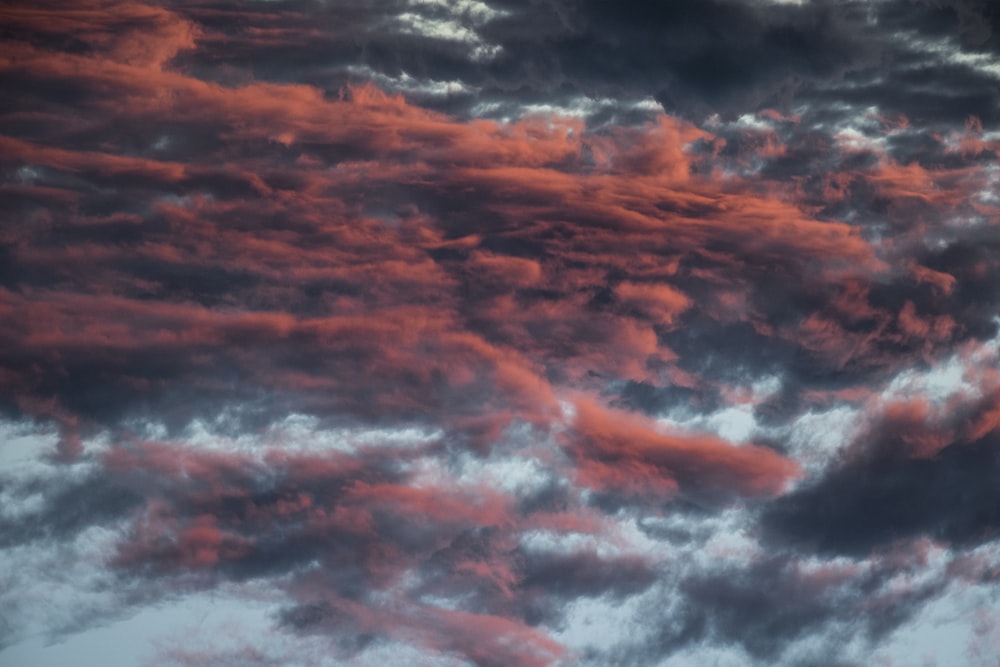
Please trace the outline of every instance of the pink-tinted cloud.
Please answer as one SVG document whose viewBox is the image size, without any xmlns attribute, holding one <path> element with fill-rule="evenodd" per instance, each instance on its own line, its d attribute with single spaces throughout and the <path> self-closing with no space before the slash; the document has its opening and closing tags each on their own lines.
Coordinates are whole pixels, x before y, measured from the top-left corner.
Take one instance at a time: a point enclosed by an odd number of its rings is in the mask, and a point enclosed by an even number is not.
<svg viewBox="0 0 1000 667">
<path fill-rule="evenodd" d="M 581 483 L 593 489 L 630 495 L 668 498 L 677 493 L 685 493 L 693 497 L 720 498 L 757 497 L 778 494 L 802 473 L 796 463 L 769 449 L 751 445 L 734 445 L 712 436 L 670 431 L 656 426 L 646 418 L 600 407 L 588 400 L 576 403 L 576 415 L 572 430 L 566 437 L 568 449 L 575 458 Z"/>
</svg>

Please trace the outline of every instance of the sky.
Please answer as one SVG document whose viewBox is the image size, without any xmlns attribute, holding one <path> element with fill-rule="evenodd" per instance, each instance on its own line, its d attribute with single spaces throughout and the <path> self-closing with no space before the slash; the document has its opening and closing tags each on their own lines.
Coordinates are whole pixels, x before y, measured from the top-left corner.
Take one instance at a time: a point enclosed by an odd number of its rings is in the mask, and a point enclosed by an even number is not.
<svg viewBox="0 0 1000 667">
<path fill-rule="evenodd" d="M 1000 654 L 1000 4 L 987 0 L 193 0 L 185 2 L 32 0 L 0 3 L 0 665 L 144 667 L 685 667 L 995 666 Z"/>
</svg>

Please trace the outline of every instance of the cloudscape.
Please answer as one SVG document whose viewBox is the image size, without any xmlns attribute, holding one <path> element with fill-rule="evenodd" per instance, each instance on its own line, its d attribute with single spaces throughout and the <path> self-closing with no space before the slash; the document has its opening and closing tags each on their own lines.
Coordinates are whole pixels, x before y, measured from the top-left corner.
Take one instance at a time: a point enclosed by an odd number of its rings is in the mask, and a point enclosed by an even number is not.
<svg viewBox="0 0 1000 667">
<path fill-rule="evenodd" d="M 1000 655 L 1000 4 L 985 0 L 204 0 L 42 0 L 0 4 L 0 666 L 532 667 L 991 665 Z"/>
</svg>

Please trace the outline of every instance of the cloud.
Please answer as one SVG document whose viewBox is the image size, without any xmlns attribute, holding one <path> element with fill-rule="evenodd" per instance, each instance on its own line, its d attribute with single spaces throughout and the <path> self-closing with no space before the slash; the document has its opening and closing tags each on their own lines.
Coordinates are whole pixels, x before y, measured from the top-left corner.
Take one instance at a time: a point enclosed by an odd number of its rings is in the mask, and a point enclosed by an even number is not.
<svg viewBox="0 0 1000 667">
<path fill-rule="evenodd" d="M 774 502 L 764 513 L 763 526 L 774 538 L 824 553 L 863 555 L 900 540 L 914 539 L 924 536 L 963 548 L 995 540 L 997 517 L 990 508 L 997 504 L 990 479 L 997 462 L 996 417 L 996 389 L 986 389 L 985 395 L 977 397 L 954 395 L 941 405 L 934 405 L 922 397 L 878 404 L 870 421 L 843 455 L 818 478 Z"/>
<path fill-rule="evenodd" d="M 16 603 L 49 598 L 74 604 L 8 621 L 0 640 L 18 651 L 32 635 L 61 639 L 168 602 L 224 594 L 267 601 L 268 649 L 256 636 L 160 651 L 165 664 L 280 663 L 276 655 L 332 655 L 347 664 L 536 665 L 734 661 L 749 664 L 819 664 L 841 648 L 844 665 L 876 656 L 915 662 L 897 637 L 920 629 L 926 608 L 995 593 L 997 402 L 997 258 L 996 11 L 971 1 L 618 3 L 489 1 L 111 3 L 93 0 L 66 9 L 47 3 L 1 9 L 0 84 L 8 92 L 0 118 L 0 407 L 12 444 L 0 450 L 0 560 L 35 574 L 6 578 L 0 594 Z M 73 560 L 72 577 L 45 569 L 62 558 Z"/>
<path fill-rule="evenodd" d="M 770 450 L 750 445 L 735 446 L 715 438 L 690 434 L 658 431 L 653 424 L 637 416 L 602 409 L 590 403 L 578 403 L 572 433 L 566 437 L 569 449 L 575 457 L 581 483 L 596 490 L 617 492 L 621 494 L 667 498 L 678 492 L 697 500 L 722 500 L 740 496 L 765 496 L 779 493 L 800 473 L 797 465 Z"/>
</svg>

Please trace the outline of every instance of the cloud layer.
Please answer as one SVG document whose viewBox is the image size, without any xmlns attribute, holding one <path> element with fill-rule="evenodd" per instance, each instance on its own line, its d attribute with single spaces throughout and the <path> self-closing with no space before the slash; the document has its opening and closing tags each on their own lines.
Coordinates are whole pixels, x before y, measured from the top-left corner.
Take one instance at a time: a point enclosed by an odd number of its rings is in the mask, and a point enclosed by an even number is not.
<svg viewBox="0 0 1000 667">
<path fill-rule="evenodd" d="M 0 405 L 7 451 L 0 451 L 0 537 L 6 614 L 0 617 L 0 660 L 55 661 L 34 639 L 73 643 L 174 603 L 197 605 L 218 594 L 231 614 L 261 604 L 261 618 L 233 620 L 225 637 L 179 643 L 145 627 L 149 665 L 270 664 L 588 665 L 759 664 L 989 664 L 997 658 L 998 505 L 1000 201 L 997 197 L 1000 15 L 987 3 L 967 2 L 621 2 L 268 2 L 148 4 L 91 0 L 73 5 L 13 3 L 0 12 Z M 947 639 L 928 647 L 906 640 L 948 613 Z M 167 626 L 181 635 L 201 622 L 183 613 Z"/>
</svg>

